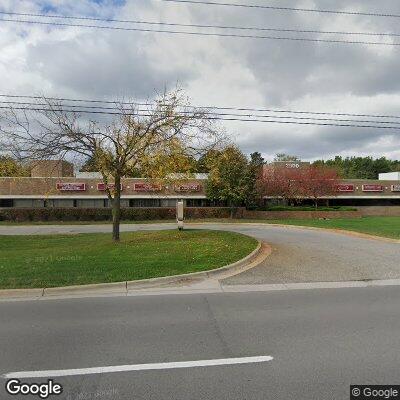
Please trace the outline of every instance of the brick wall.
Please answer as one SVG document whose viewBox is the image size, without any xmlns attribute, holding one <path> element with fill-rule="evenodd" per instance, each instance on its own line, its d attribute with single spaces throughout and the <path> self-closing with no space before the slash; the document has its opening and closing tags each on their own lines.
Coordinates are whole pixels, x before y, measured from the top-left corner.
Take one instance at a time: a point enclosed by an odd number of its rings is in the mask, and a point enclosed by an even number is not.
<svg viewBox="0 0 400 400">
<path fill-rule="evenodd" d="M 31 177 L 70 177 L 74 176 L 74 169 L 73 164 L 65 161 L 59 160 L 43 160 L 39 161 L 35 161 L 32 165 L 31 170 Z"/>
<path fill-rule="evenodd" d="M 361 207 L 357 207 L 357 208 L 363 216 L 400 216 L 400 206 L 359 206 Z"/>
<path fill-rule="evenodd" d="M 29 196 L 30 195 L 47 197 L 56 196 L 74 197 L 75 196 L 102 196 L 106 197 L 106 192 L 97 190 L 97 184 L 102 183 L 101 179 L 85 179 L 72 177 L 60 178 L 16 178 L 0 178 L 0 195 L 6 196 L 21 195 Z M 180 182 L 171 183 L 167 183 L 163 186 L 161 191 L 135 191 L 134 188 L 135 183 L 146 183 L 144 179 L 128 178 L 122 180 L 123 189 L 122 196 L 127 195 L 153 195 L 156 197 L 164 195 L 173 195 L 185 197 L 185 194 L 192 195 L 204 195 L 204 190 L 205 182 L 193 180 L 187 180 Z M 61 191 L 56 188 L 57 183 L 86 183 L 86 191 Z M 175 190 L 175 186 L 179 186 L 180 183 L 184 183 L 185 185 L 196 184 L 201 186 L 199 191 L 180 192 Z"/>
</svg>

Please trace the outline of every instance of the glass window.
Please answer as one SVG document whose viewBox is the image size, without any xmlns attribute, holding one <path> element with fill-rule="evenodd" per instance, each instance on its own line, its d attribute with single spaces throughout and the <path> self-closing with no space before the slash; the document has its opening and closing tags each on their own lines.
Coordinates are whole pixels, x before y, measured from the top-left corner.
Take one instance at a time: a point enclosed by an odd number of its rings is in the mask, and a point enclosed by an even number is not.
<svg viewBox="0 0 400 400">
<path fill-rule="evenodd" d="M 13 200 L 11 199 L 0 199 L 0 207 L 13 207 Z"/>
<path fill-rule="evenodd" d="M 39 208 L 44 207 L 44 200 L 34 199 L 14 199 L 13 204 L 14 202 L 13 206 L 17 208 Z"/>
</svg>

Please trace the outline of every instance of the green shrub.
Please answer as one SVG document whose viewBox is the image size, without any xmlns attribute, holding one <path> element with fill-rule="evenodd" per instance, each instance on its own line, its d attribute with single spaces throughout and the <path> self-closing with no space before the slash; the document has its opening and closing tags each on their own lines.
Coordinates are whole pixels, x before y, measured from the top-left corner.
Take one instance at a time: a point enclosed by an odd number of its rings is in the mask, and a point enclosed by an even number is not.
<svg viewBox="0 0 400 400">
<path fill-rule="evenodd" d="M 14 208 L 6 209 L 4 208 L 0 210 L 0 221 L 11 221 L 15 222 L 34 221 L 112 221 L 112 214 L 110 208 L 39 208 L 35 209 L 21 208 Z M 176 217 L 176 209 L 173 207 L 169 208 L 121 208 L 121 220 L 141 221 L 152 220 L 174 220 Z M 185 219 L 191 219 L 214 218 L 229 218 L 230 214 L 230 208 L 212 207 L 198 207 L 187 207 L 185 210 Z M 241 217 L 241 209 L 238 209 L 236 213 L 237 217 Z"/>
</svg>

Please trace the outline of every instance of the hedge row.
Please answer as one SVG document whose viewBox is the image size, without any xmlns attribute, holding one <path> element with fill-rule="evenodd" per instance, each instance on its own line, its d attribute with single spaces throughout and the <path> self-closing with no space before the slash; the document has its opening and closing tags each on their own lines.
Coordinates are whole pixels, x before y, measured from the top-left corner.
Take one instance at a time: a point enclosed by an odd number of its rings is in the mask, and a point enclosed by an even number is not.
<svg viewBox="0 0 400 400">
<path fill-rule="evenodd" d="M 0 209 L 0 221 L 13 221 L 17 222 L 30 221 L 111 221 L 112 218 L 111 209 L 107 208 L 39 208 L 35 209 L 29 208 L 9 208 L 7 209 Z M 121 211 L 121 220 L 143 221 L 146 220 L 170 220 L 176 218 L 176 208 L 123 208 Z M 205 208 L 185 208 L 185 218 L 226 218 L 230 216 L 230 208 Z"/>
</svg>

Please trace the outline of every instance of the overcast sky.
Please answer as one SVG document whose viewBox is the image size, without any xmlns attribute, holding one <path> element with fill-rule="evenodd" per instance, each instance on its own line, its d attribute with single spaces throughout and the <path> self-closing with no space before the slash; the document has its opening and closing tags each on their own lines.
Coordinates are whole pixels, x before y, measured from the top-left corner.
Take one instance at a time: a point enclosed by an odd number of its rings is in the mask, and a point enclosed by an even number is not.
<svg viewBox="0 0 400 400">
<path fill-rule="evenodd" d="M 105 99 L 124 98 L 147 99 L 165 87 L 172 88 L 178 83 L 185 89 L 195 105 L 268 108 L 315 111 L 400 115 L 400 46 L 377 46 L 317 43 L 237 38 L 208 37 L 104 30 L 72 27 L 54 27 L 0 22 L 0 93 L 15 94 L 43 94 L 47 96 Z M 33 12 L 152 21 L 278 28 L 400 33 L 400 18 L 324 14 L 171 3 L 158 0 L 0 0 L 0 11 Z M 399 135 L 400 131 L 237 122 L 224 124 L 244 152 L 259 151 L 269 160 L 278 152 L 294 154 L 304 159 L 326 158 L 336 155 L 374 155 L 400 159 Z M 316 0 L 242 0 L 243 3 L 400 14 L 400 0 Z M 310 34 L 304 37 L 380 41 L 392 41 L 376 37 L 340 37 L 332 35 Z M 291 34 L 274 33 L 285 37 Z M 0 18 L 10 18 L 4 14 Z"/>
</svg>

